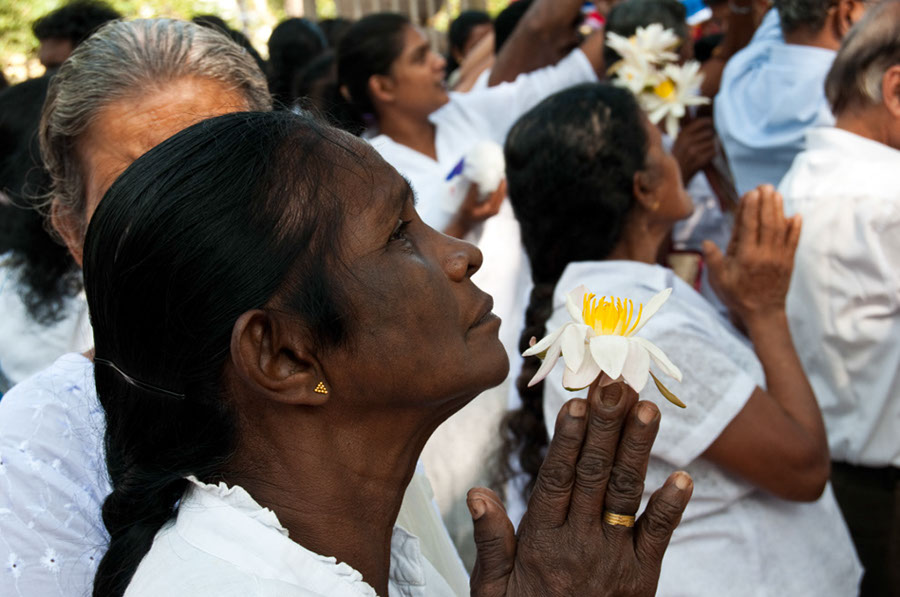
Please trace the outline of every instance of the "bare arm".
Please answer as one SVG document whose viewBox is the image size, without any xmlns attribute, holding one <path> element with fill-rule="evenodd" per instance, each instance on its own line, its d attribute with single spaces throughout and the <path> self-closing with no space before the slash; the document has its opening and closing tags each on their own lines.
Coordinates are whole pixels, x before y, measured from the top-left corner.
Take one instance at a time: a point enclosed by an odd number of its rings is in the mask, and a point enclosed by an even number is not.
<svg viewBox="0 0 900 597">
<path fill-rule="evenodd" d="M 801 227 L 799 217 L 784 218 L 781 198 L 771 186 L 766 185 L 747 194 L 740 204 L 732 240 L 725 256 L 710 242 L 704 246 L 710 270 L 710 280 L 720 297 L 746 329 L 765 372 L 767 391 L 757 387 L 744 407 L 706 451 L 704 456 L 779 497 L 799 501 L 813 501 L 821 495 L 830 472 L 829 450 L 821 413 L 792 341 L 785 312 L 785 302 Z"/>
<path fill-rule="evenodd" d="M 582 0 L 537 0 L 529 9 L 502 48 L 496 59 L 489 82 L 489 86 L 512 81 L 520 74 L 533 71 L 556 63 L 577 45 L 577 23 L 580 17 Z M 602 68 L 602 35 L 595 35 L 589 37 L 581 46 L 599 73 Z M 588 41 L 595 37 L 599 37 L 599 51 L 595 51 L 598 45 L 596 40 L 588 45 Z"/>
<path fill-rule="evenodd" d="M 471 90 L 484 70 L 493 66 L 495 60 L 494 49 L 495 36 L 492 32 L 479 41 L 463 61 L 459 68 L 460 76 L 459 80 L 454 87 L 454 91 L 467 92 Z"/>
</svg>

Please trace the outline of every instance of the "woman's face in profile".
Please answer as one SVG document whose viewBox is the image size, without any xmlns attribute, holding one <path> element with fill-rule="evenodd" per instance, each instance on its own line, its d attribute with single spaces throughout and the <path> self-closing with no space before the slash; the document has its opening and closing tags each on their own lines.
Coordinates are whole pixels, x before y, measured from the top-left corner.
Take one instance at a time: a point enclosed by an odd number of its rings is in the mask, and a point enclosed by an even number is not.
<svg viewBox="0 0 900 597">
<path fill-rule="evenodd" d="M 415 210 L 413 194 L 407 182 L 368 147 L 360 176 L 342 176 L 342 196 L 362 198 L 363 207 L 347 210 L 342 254 L 348 271 L 340 277 L 349 300 L 351 317 L 349 349 L 331 352 L 322 360 L 326 375 L 343 397 L 359 397 L 369 406 L 414 407 L 442 403 L 449 409 L 456 409 L 483 390 L 503 382 L 508 370 L 508 359 L 498 336 L 500 321 L 491 311 L 493 300 L 470 280 L 483 261 L 480 251 L 471 244 L 441 234 L 423 223 Z"/>
</svg>

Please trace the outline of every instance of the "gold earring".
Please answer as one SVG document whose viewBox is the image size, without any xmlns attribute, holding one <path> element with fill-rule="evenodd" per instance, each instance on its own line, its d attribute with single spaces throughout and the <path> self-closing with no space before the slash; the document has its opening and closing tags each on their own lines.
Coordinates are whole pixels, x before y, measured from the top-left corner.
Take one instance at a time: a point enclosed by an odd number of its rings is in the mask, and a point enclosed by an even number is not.
<svg viewBox="0 0 900 597">
<path fill-rule="evenodd" d="M 327 395 L 328 391 L 326 387 L 323 382 L 320 381 L 316 387 L 315 386 L 314 392 Z"/>
</svg>

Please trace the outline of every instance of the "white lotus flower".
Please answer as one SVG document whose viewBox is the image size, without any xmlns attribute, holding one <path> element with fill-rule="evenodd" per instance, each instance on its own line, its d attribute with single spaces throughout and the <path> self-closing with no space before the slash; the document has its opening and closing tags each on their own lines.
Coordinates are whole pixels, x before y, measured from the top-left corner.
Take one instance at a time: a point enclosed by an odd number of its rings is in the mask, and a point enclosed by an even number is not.
<svg viewBox="0 0 900 597">
<path fill-rule="evenodd" d="M 650 376 L 664 397 L 680 407 L 686 406 L 666 388 L 650 370 L 651 359 L 665 373 L 680 382 L 682 378 L 681 372 L 656 345 L 636 335 L 671 295 L 672 289 L 666 289 L 655 296 L 645 305 L 639 304 L 636 318 L 633 303 L 629 298 L 624 300 L 613 297 L 598 299 L 582 285 L 566 295 L 566 308 L 573 321 L 567 323 L 530 347 L 522 356 L 540 356 L 544 361 L 528 386 L 533 386 L 545 378 L 562 355 L 564 361 L 563 386 L 570 390 L 578 390 L 590 386 L 602 372 L 605 376 L 603 385 L 622 379 L 637 392 L 642 391 Z"/>
<path fill-rule="evenodd" d="M 632 63 L 627 63 L 623 62 L 616 70 L 616 77 L 613 82 L 617 86 L 626 88 L 634 94 L 639 95 L 646 89 L 655 87 L 658 83 L 658 76 L 655 68 L 648 64 Z"/>
<path fill-rule="evenodd" d="M 649 92 L 645 92 L 639 95 L 639 101 L 653 124 L 657 124 L 665 118 L 665 125 L 667 134 L 674 139 L 677 135 L 679 130 L 679 121 L 685 116 L 687 106 L 709 104 L 709 99 L 698 94 L 703 80 L 703 74 L 699 72 L 700 64 L 695 61 L 689 61 L 682 66 L 671 64 L 666 65 L 662 71 L 663 79 Z"/>
<path fill-rule="evenodd" d="M 640 65 L 661 64 L 678 60 L 678 55 L 671 51 L 678 47 L 681 42 L 680 38 L 670 29 L 666 29 L 658 22 L 645 27 L 638 27 L 634 35 L 627 38 L 612 32 L 607 32 L 606 45 L 618 53 L 625 64 Z"/>
</svg>

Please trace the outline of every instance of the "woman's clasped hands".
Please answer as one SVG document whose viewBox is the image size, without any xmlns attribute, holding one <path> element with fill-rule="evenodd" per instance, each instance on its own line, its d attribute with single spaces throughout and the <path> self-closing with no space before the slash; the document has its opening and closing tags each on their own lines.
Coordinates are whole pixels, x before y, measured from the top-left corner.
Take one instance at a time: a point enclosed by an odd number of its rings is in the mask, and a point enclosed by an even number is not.
<svg viewBox="0 0 900 597">
<path fill-rule="evenodd" d="M 686 473 L 676 472 L 653 494 L 643 514 L 634 521 L 640 506 L 650 451 L 659 427 L 660 412 L 652 402 L 637 401 L 637 393 L 622 383 L 602 387 L 591 385 L 589 400 L 573 399 L 564 405 L 557 418 L 555 432 L 520 527 L 516 534 L 497 496 L 488 489 L 476 488 L 469 492 L 468 505 L 473 517 L 477 557 L 471 581 L 473 597 L 592 595 L 648 596 L 655 593 L 663 555 L 692 493 L 692 481 Z"/>
</svg>

